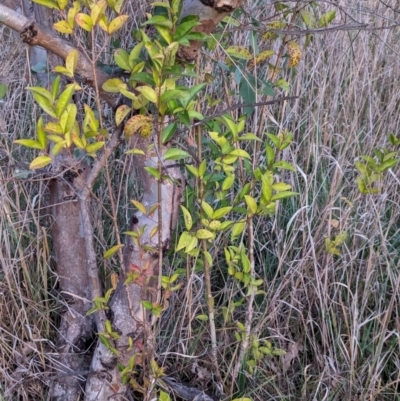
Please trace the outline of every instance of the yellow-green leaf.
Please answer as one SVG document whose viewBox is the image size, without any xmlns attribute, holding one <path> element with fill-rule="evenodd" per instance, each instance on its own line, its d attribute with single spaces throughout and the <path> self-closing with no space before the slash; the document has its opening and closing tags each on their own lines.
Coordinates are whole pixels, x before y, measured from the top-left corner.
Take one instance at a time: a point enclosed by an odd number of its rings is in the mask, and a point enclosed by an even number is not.
<svg viewBox="0 0 400 401">
<path fill-rule="evenodd" d="M 241 149 L 236 149 L 229 153 L 229 156 L 233 156 L 246 158 L 249 159 L 251 158 L 249 154 L 245 150 Z"/>
<path fill-rule="evenodd" d="M 148 86 L 143 86 L 136 88 L 138 91 L 142 93 L 142 94 L 145 98 L 153 103 L 157 104 L 158 102 L 158 97 L 154 89 Z"/>
<path fill-rule="evenodd" d="M 117 17 L 110 22 L 108 28 L 108 32 L 110 35 L 122 27 L 129 17 L 128 15 L 121 15 Z"/>
<path fill-rule="evenodd" d="M 245 222 L 238 222 L 233 225 L 232 232 L 232 237 L 233 239 L 238 236 L 241 235 L 245 227 Z"/>
<path fill-rule="evenodd" d="M 74 28 L 76 23 L 75 21 L 75 17 L 77 13 L 78 13 L 80 9 L 80 5 L 78 1 L 74 1 L 76 2 L 73 2 L 73 6 L 68 10 L 68 14 L 67 19 L 69 25 L 73 28 Z"/>
<path fill-rule="evenodd" d="M 291 185 L 287 184 L 283 182 L 280 182 L 272 185 L 272 189 L 276 191 L 277 192 L 286 191 L 290 189 L 291 189 Z"/>
<path fill-rule="evenodd" d="M 105 0 L 101 0 L 94 4 L 91 10 L 91 17 L 93 24 L 93 25 L 97 25 L 99 21 L 104 14 L 107 7 L 107 3 Z"/>
<path fill-rule="evenodd" d="M 74 78 L 73 77 L 70 73 L 65 67 L 61 66 L 58 66 L 54 67 L 53 71 L 65 75 L 70 78 Z"/>
<path fill-rule="evenodd" d="M 62 140 L 62 141 L 56 143 L 51 150 L 51 153 L 55 156 L 59 154 L 62 150 L 63 149 L 65 148 L 67 144 L 66 140 Z"/>
<path fill-rule="evenodd" d="M 45 128 L 44 128 L 46 132 L 52 133 L 60 135 L 63 134 L 63 130 L 60 124 L 58 123 L 52 122 L 50 122 L 46 124 Z"/>
<path fill-rule="evenodd" d="M 120 245 L 116 245 L 112 247 L 106 251 L 104 252 L 103 257 L 105 259 L 109 259 L 125 245 L 121 244 Z"/>
<path fill-rule="evenodd" d="M 56 118 L 58 117 L 56 113 L 52 103 L 50 100 L 35 92 L 32 93 L 32 94 L 34 98 L 41 108 L 49 115 L 54 118 Z"/>
<path fill-rule="evenodd" d="M 25 88 L 29 90 L 33 93 L 31 94 L 36 93 L 45 98 L 51 102 L 53 101 L 53 96 L 51 92 L 44 88 L 40 87 L 27 87 Z"/>
<path fill-rule="evenodd" d="M 164 154 L 164 160 L 178 160 L 183 159 L 189 157 L 189 154 L 185 151 L 181 149 L 175 148 L 169 148 Z"/>
<path fill-rule="evenodd" d="M 60 119 L 60 124 L 63 129 L 63 133 L 66 133 L 71 131 L 74 124 L 76 120 L 77 111 L 77 107 L 75 104 L 71 103 L 72 104 L 68 104 L 65 110 L 61 116 Z"/>
<path fill-rule="evenodd" d="M 76 85 L 77 84 L 74 83 L 67 85 L 66 89 L 63 91 L 58 100 L 55 109 L 57 116 L 60 117 L 66 108 L 70 101 L 76 89 Z"/>
<path fill-rule="evenodd" d="M 68 4 L 68 0 L 57 0 L 58 6 L 59 4 L 59 9 L 62 10 L 64 10 L 67 6 Z"/>
<path fill-rule="evenodd" d="M 230 207 L 223 207 L 215 211 L 214 212 L 212 216 L 213 219 L 217 220 L 223 217 L 227 214 L 232 210 L 232 207 L 228 206 Z"/>
<path fill-rule="evenodd" d="M 190 213 L 185 207 L 181 205 L 182 206 L 180 206 L 183 213 L 184 220 L 186 229 L 189 231 L 191 230 L 193 223 L 192 217 Z"/>
<path fill-rule="evenodd" d="M 53 24 L 54 29 L 59 32 L 65 34 L 72 34 L 73 32 L 73 27 L 66 21 L 62 20 Z"/>
<path fill-rule="evenodd" d="M 209 231 L 210 230 L 202 229 L 198 229 L 196 233 L 196 237 L 199 239 L 211 239 L 215 237 L 215 234 Z"/>
<path fill-rule="evenodd" d="M 106 15 L 103 15 L 100 19 L 98 23 L 99 27 L 104 31 L 108 33 L 108 31 L 109 23 L 107 18 Z"/>
<path fill-rule="evenodd" d="M 193 237 L 189 234 L 190 233 L 186 231 L 182 233 L 178 242 L 178 244 L 176 248 L 176 252 L 177 252 L 182 249 L 189 245 L 191 242 Z"/>
<path fill-rule="evenodd" d="M 18 139 L 20 140 L 16 140 L 13 142 L 24 146 L 30 148 L 34 149 L 38 149 L 42 150 L 44 149 L 40 142 L 37 141 L 33 139 Z"/>
<path fill-rule="evenodd" d="M 207 215 L 209 218 L 213 218 L 214 210 L 213 212 L 213 208 L 207 203 L 208 202 L 202 201 L 201 205 L 203 210 Z"/>
<path fill-rule="evenodd" d="M 148 116 L 140 115 L 137 115 L 133 116 L 125 123 L 124 130 L 126 137 L 128 138 L 134 134 L 145 125 L 152 125 L 152 118 Z"/>
<path fill-rule="evenodd" d="M 59 6 L 55 1 L 49 0 L 34 0 L 32 1 L 38 4 L 42 5 L 48 8 L 53 8 L 59 10 L 60 10 Z"/>
<path fill-rule="evenodd" d="M 131 110 L 131 108 L 126 105 L 122 105 L 118 107 L 115 114 L 115 118 L 116 124 L 117 126 L 121 124 L 121 123 L 130 112 Z"/>
<path fill-rule="evenodd" d="M 257 211 L 257 204 L 255 200 L 251 196 L 247 195 L 244 196 L 245 200 L 245 201 L 248 207 L 250 212 L 253 214 L 255 214 Z"/>
<path fill-rule="evenodd" d="M 252 58 L 252 56 L 250 52 L 245 48 L 240 46 L 230 46 L 230 47 L 226 49 L 227 54 L 228 54 L 233 57 L 240 59 L 244 59 L 248 60 Z"/>
<path fill-rule="evenodd" d="M 41 116 L 38 121 L 36 131 L 37 129 L 37 138 L 42 147 L 42 149 L 46 149 L 47 145 L 47 136 L 44 127 L 43 119 Z"/>
<path fill-rule="evenodd" d="M 75 49 L 71 50 L 66 58 L 66 68 L 70 73 L 73 76 L 77 65 L 79 56 L 79 52 Z"/>
<path fill-rule="evenodd" d="M 119 93 L 121 88 L 126 88 L 126 84 L 122 79 L 118 78 L 110 78 L 112 79 L 108 79 L 102 86 L 103 90 L 104 90 L 107 92 L 115 93 Z"/>
<path fill-rule="evenodd" d="M 71 139 L 74 144 L 80 149 L 85 149 L 85 145 L 83 141 L 78 135 L 73 132 L 71 134 Z"/>
<path fill-rule="evenodd" d="M 147 211 L 145 206 L 140 202 L 136 200 L 131 200 L 132 204 L 141 212 L 145 215 L 147 215 Z"/>
<path fill-rule="evenodd" d="M 91 32 L 91 31 L 93 27 L 93 22 L 90 16 L 84 13 L 79 13 L 75 16 L 75 20 L 78 25 L 83 29 L 89 32 Z"/>
<path fill-rule="evenodd" d="M 105 142 L 103 141 L 100 141 L 87 145 L 85 149 L 87 153 L 92 154 L 93 154 L 97 151 L 103 147 Z"/>
<path fill-rule="evenodd" d="M 30 164 L 29 168 L 32 170 L 42 168 L 46 166 L 52 162 L 52 158 L 48 156 L 40 156 L 36 158 L 35 158 Z"/>
</svg>

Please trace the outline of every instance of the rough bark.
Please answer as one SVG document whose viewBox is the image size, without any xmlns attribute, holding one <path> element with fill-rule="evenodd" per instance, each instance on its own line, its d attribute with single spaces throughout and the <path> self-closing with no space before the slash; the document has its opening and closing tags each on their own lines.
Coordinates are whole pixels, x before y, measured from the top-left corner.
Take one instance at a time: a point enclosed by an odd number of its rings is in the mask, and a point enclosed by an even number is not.
<svg viewBox="0 0 400 401">
<path fill-rule="evenodd" d="M 167 249 L 171 241 L 172 232 L 177 220 L 177 214 L 183 189 L 183 178 L 178 167 L 171 166 L 171 164 L 163 163 L 168 170 L 164 172 L 170 177 L 161 183 L 161 212 L 162 216 L 161 247 L 158 236 L 150 237 L 151 231 L 158 226 L 158 210 L 151 217 L 138 213 L 132 217 L 130 230 L 135 231 L 146 226 L 138 244 L 132 241 L 131 237 L 127 237 L 124 252 L 124 270 L 110 305 L 111 314 L 110 318 L 114 332 L 119 332 L 120 338 L 112 344 L 119 352 L 118 358 L 99 341 L 92 362 L 90 375 L 87 381 L 85 401 L 100 400 L 125 400 L 130 386 L 122 384 L 120 372 L 117 368 L 117 361 L 127 367 L 131 357 L 136 354 L 136 363 L 141 364 L 147 363 L 145 355 L 152 352 L 152 318 L 142 305 L 142 300 L 160 301 L 159 272 L 159 249 Z M 154 153 L 143 156 L 135 156 L 134 164 L 136 169 L 136 177 L 143 187 L 143 197 L 141 201 L 147 208 L 159 203 L 158 181 L 146 171 L 145 167 L 158 167 L 158 155 Z M 137 282 L 124 285 L 128 272 L 140 272 L 141 275 Z M 141 138 L 134 146 L 147 152 L 148 141 Z M 155 249 L 150 252 L 143 249 L 147 245 Z M 133 341 L 133 347 L 129 347 L 129 341 Z"/>
<path fill-rule="evenodd" d="M 61 317 L 56 344 L 58 354 L 54 361 L 56 373 L 55 379 L 50 383 L 50 396 L 53 400 L 76 401 L 80 395 L 89 369 L 90 359 L 88 360 L 88 347 L 93 336 L 93 323 L 92 316 L 85 316 L 91 305 L 90 283 L 86 267 L 86 260 L 85 237 L 82 227 L 80 208 L 77 195 L 85 177 L 89 172 L 89 167 L 83 163 L 77 168 L 68 170 L 58 178 L 52 180 L 50 184 L 50 196 L 51 212 L 53 220 L 51 226 L 54 252 L 57 264 L 57 271 L 60 293 L 64 306 L 64 312 Z"/>
</svg>

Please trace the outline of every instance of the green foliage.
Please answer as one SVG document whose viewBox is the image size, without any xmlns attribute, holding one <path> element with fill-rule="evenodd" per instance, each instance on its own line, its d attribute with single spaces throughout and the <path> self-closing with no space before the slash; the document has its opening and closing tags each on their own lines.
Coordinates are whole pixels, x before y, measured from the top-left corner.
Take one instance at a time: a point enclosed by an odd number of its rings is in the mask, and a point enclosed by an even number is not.
<svg viewBox="0 0 400 401">
<path fill-rule="evenodd" d="M 0 100 L 4 98 L 7 92 L 7 85 L 4 83 L 0 83 Z"/>
<path fill-rule="evenodd" d="M 168 3 L 156 2 L 153 7 L 162 8 L 162 12 L 148 17 L 142 28 L 137 31 L 138 42 L 130 51 L 118 48 L 114 54 L 115 64 L 127 74 L 124 78 L 112 77 L 101 86 L 104 91 L 121 95 L 130 102 L 117 108 L 114 118 L 116 126 L 123 125 L 126 140 L 136 135 L 153 140 L 146 151 L 154 153 L 154 147 L 174 141 L 175 145 L 164 152 L 156 167 L 145 167 L 149 175 L 161 181 L 169 178 L 163 162 L 185 159 L 188 176 L 193 178 L 189 184 L 190 201 L 181 207 L 184 227 L 176 244 L 175 252 L 204 270 L 207 292 L 207 313 L 200 313 L 195 316 L 199 324 L 210 324 L 210 332 L 215 332 L 214 295 L 211 288 L 211 272 L 217 259 L 224 266 L 225 278 L 233 281 L 240 290 L 241 298 L 218 310 L 225 324 L 231 320 L 237 307 L 253 308 L 254 296 L 265 296 L 263 275 L 256 272 L 251 235 L 253 223 L 257 219 L 273 219 L 281 202 L 297 195 L 287 181 L 295 170 L 294 166 L 283 158 L 283 152 L 293 143 L 293 133 L 286 131 L 253 133 L 246 130 L 246 118 L 253 113 L 258 94 L 273 96 L 280 90 L 290 91 L 290 84 L 280 73 L 283 61 L 288 58 L 287 68 L 293 68 L 302 60 L 301 44 L 277 33 L 262 38 L 271 48 L 261 49 L 264 45 L 255 33 L 251 31 L 251 49 L 230 45 L 225 46 L 226 60 L 219 66 L 225 71 L 232 73 L 239 89 L 239 94 L 246 105 L 243 116 L 237 119 L 227 114 L 205 120 L 199 109 L 199 97 L 214 77 L 202 77 L 193 72 L 193 67 L 176 60 L 179 47 L 189 45 L 192 40 L 209 40 L 206 35 L 193 31 L 200 24 L 197 17 L 189 16 L 179 19 L 181 1 L 173 0 Z M 82 88 L 74 82 L 62 88 L 58 75 L 49 91 L 40 87 L 28 88 L 47 117 L 40 119 L 37 126 L 37 139 L 19 139 L 17 143 L 40 151 L 41 155 L 32 161 L 30 169 L 42 168 L 63 150 L 70 151 L 77 148 L 93 158 L 107 143 L 108 135 L 94 109 L 85 104 L 83 121 L 79 123 L 77 118 L 78 110 L 71 97 Z M 55 29 L 64 34 L 73 34 L 75 30 L 82 29 L 93 34 L 98 28 L 110 35 L 120 29 L 128 17 L 124 15 L 109 16 L 120 12 L 122 2 L 101 0 L 96 3 L 85 4 L 88 13 L 81 12 L 81 4 L 75 1 L 64 15 L 65 19 L 55 24 Z M 252 373 L 264 357 L 281 356 L 286 351 L 274 348 L 270 341 L 261 341 L 250 335 L 251 322 L 250 327 L 237 322 L 236 338 L 245 349 L 244 357 L 248 371 Z M 181 288 L 180 273 L 174 271 L 170 276 L 162 275 L 160 284 L 164 291 L 162 302 L 141 301 L 143 308 L 158 318 L 168 305 L 168 298 Z M 207 145 L 207 158 L 200 152 L 194 158 L 188 150 L 180 147 L 179 136 L 204 120 L 205 124 L 199 129 L 200 141 Z M 143 268 L 132 264 L 123 284 L 134 283 L 146 290 L 154 273 L 147 266 Z M 56 67 L 54 71 L 73 80 L 79 57 L 78 52 L 73 49 L 67 57 L 65 65 Z M 106 320 L 104 332 L 99 333 L 99 340 L 118 357 L 118 352 L 113 342 L 120 337 L 113 329 L 110 322 Z M 135 355 L 126 366 L 120 366 L 124 383 L 130 383 L 138 392 L 146 389 L 134 380 Z M 140 243 L 146 227 L 141 227 L 136 231 L 125 232 L 142 251 L 155 252 L 154 247 Z M 104 297 L 95 298 L 88 314 L 106 309 L 113 289 L 109 289 Z M 276 3 L 275 7 L 283 12 L 286 21 L 273 22 L 272 29 L 281 29 L 288 26 L 292 13 L 284 4 Z M 252 72 L 272 58 L 276 58 L 267 79 L 259 77 Z M 131 202 L 144 215 L 151 216 L 158 207 L 148 208 L 136 199 Z M 67 2 L 46 0 L 48 6 L 60 10 L 66 9 Z M 114 245 L 103 254 L 104 259 L 112 258 L 123 245 Z M 336 237 L 329 245 L 328 252 L 335 253 L 341 241 Z M 196 79 L 196 83 L 189 88 L 181 84 L 182 78 Z M 278 54 L 272 49 L 272 42 L 282 39 L 281 50 Z M 153 26 L 157 34 L 151 39 L 146 32 L 146 26 Z M 162 373 L 153 360 L 152 374 L 159 377 Z M 328 24 L 334 17 L 329 13 L 318 24 Z M 219 249 L 217 239 L 223 235 L 226 239 L 225 245 Z M 146 150 L 130 149 L 127 154 L 145 154 Z M 214 107 L 219 101 L 208 96 L 208 103 Z M 150 234 L 150 238 L 156 236 L 160 228 L 156 227 Z M 160 399 L 169 398 L 165 393 L 160 395 Z M 223 23 L 235 23 L 229 19 Z"/>
<path fill-rule="evenodd" d="M 389 137 L 391 148 L 374 148 L 374 157 L 366 155 L 362 155 L 359 160 L 354 163 L 359 173 L 356 179 L 359 191 L 363 194 L 379 194 L 382 189 L 381 184 L 386 172 L 397 165 L 399 161 L 399 153 L 396 147 L 400 144 L 400 140 L 391 133 Z"/>
</svg>

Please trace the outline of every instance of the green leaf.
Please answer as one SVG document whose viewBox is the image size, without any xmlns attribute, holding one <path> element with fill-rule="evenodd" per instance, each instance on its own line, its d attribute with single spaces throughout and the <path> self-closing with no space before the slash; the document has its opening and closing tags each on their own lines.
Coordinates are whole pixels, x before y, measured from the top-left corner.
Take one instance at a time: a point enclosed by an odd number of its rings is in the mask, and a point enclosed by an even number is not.
<svg viewBox="0 0 400 401">
<path fill-rule="evenodd" d="M 234 224 L 232 230 L 232 239 L 236 238 L 237 236 L 241 235 L 245 227 L 245 222 L 243 221 L 244 222 L 239 222 Z"/>
<path fill-rule="evenodd" d="M 171 99 L 175 99 L 182 98 L 185 94 L 183 91 L 175 89 L 172 89 L 165 91 L 161 96 L 160 100 L 163 102 L 166 102 Z"/>
<path fill-rule="evenodd" d="M 159 170 L 153 167 L 144 167 L 144 168 L 148 173 L 154 177 L 159 180 L 161 177 L 158 171 Z"/>
<path fill-rule="evenodd" d="M 131 71 L 131 66 L 129 60 L 129 56 L 127 52 L 123 49 L 119 49 L 115 51 L 114 55 L 114 59 L 117 65 L 121 68 L 126 71 Z"/>
<path fill-rule="evenodd" d="M 129 80 L 132 83 L 137 82 L 141 82 L 147 84 L 151 86 L 155 86 L 155 83 L 152 75 L 146 72 L 137 72 L 139 73 L 132 74 Z"/>
<path fill-rule="evenodd" d="M 59 75 L 57 75 L 52 84 L 52 101 L 54 102 L 56 98 L 57 98 L 59 93 L 60 81 L 61 79 Z"/>
<path fill-rule="evenodd" d="M 189 127 L 191 126 L 191 121 L 188 113 L 185 109 L 177 114 L 178 118 L 182 124 L 183 124 Z"/>
<path fill-rule="evenodd" d="M 181 205 L 182 206 L 180 206 L 183 213 L 184 220 L 186 229 L 189 231 L 191 230 L 193 223 L 192 217 L 190 213 L 185 207 Z"/>
<path fill-rule="evenodd" d="M 199 314 L 201 315 L 197 315 L 195 318 L 198 320 L 203 321 L 207 321 L 209 320 L 208 316 L 204 314 Z"/>
<path fill-rule="evenodd" d="M 180 24 L 177 28 L 174 34 L 173 39 L 175 41 L 177 41 L 182 38 L 188 33 L 195 27 L 200 25 L 199 18 L 200 17 L 190 15 L 182 19 Z"/>
<path fill-rule="evenodd" d="M 252 115 L 255 109 L 254 106 L 250 106 L 256 102 L 256 82 L 255 77 L 251 75 L 247 75 L 245 79 L 241 79 L 239 91 L 240 96 L 242 97 L 245 104 L 250 105 L 244 108 L 244 113 L 248 116 Z"/>
<path fill-rule="evenodd" d="M 287 92 L 291 91 L 290 90 L 290 86 L 289 83 L 285 80 L 283 79 L 279 79 L 275 84 L 274 86 L 282 89 Z"/>
<path fill-rule="evenodd" d="M 178 123 L 174 122 L 165 127 L 162 131 L 162 143 L 164 144 L 168 142 L 172 137 L 175 133 L 177 128 L 177 124 Z"/>
<path fill-rule="evenodd" d="M 206 85 L 205 83 L 201 83 L 192 87 L 186 92 L 184 96 L 181 100 L 182 105 L 185 109 L 189 105 L 190 101 L 194 98 L 197 93 L 203 89 Z"/>
<path fill-rule="evenodd" d="M 51 0 L 32 0 L 36 3 L 44 6 L 51 9 L 53 8 L 54 9 L 60 10 L 60 8 L 58 4 L 55 1 Z"/>
<path fill-rule="evenodd" d="M 32 170 L 42 168 L 46 166 L 52 162 L 52 158 L 48 156 L 40 156 L 36 158 L 35 158 L 30 164 L 29 168 Z"/>
<path fill-rule="evenodd" d="M 144 23 L 142 24 L 143 26 L 148 25 L 156 25 L 164 27 L 171 29 L 172 27 L 172 22 L 164 16 L 162 15 L 156 15 L 152 17 Z"/>
<path fill-rule="evenodd" d="M 224 191 L 230 189 L 233 184 L 235 180 L 235 175 L 233 174 L 231 174 L 227 176 L 222 185 L 221 189 Z"/>
<path fill-rule="evenodd" d="M 120 245 L 116 245 L 112 247 L 106 251 L 104 252 L 103 257 L 105 259 L 109 259 L 125 245 L 121 244 Z"/>
<path fill-rule="evenodd" d="M 333 21 L 333 20 L 336 16 L 336 12 L 334 9 L 323 14 L 320 18 L 318 22 L 318 26 L 321 27 L 327 27 L 329 23 Z"/>
<path fill-rule="evenodd" d="M 140 58 L 140 54 L 143 47 L 144 46 L 144 42 L 139 42 L 131 51 L 129 55 L 129 64 L 133 69 L 134 65 L 136 59 L 137 60 Z"/>
<path fill-rule="evenodd" d="M 7 85 L 4 83 L 0 83 L 0 100 L 4 98 L 7 92 Z"/>
<path fill-rule="evenodd" d="M 61 117 L 62 114 L 66 108 L 70 101 L 76 89 L 75 83 L 74 83 L 67 85 L 65 90 L 63 91 L 58 100 L 55 109 L 55 111 L 58 117 Z"/>
<path fill-rule="evenodd" d="M 169 148 L 164 154 L 164 160 L 178 160 L 186 158 L 190 156 L 186 151 L 180 149 L 174 148 Z"/>
<path fill-rule="evenodd" d="M 194 166 L 190 165 L 185 165 L 188 171 L 194 175 L 195 177 L 199 177 L 199 175 L 198 168 L 197 170 Z"/>
</svg>

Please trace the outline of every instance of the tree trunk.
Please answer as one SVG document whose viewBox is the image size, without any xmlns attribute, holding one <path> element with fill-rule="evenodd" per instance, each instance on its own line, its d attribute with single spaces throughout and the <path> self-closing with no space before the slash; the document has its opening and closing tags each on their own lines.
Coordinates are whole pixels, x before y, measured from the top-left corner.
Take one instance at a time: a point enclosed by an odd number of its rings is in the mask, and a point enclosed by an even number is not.
<svg viewBox="0 0 400 401">
<path fill-rule="evenodd" d="M 113 345 L 119 353 L 118 357 L 105 347 L 103 343 L 99 341 L 92 361 L 91 372 L 87 382 L 86 391 L 86 400 L 107 400 L 110 396 L 114 400 L 125 400 L 129 389 L 129 382 L 123 386 L 121 374 L 117 366 L 117 361 L 124 366 L 129 366 L 130 359 L 135 355 L 135 364 L 142 365 L 149 363 L 153 352 L 152 315 L 143 307 L 142 301 L 161 302 L 160 286 L 161 272 L 159 268 L 159 250 L 165 251 L 169 247 L 173 230 L 176 224 L 180 201 L 183 190 L 183 179 L 179 167 L 175 167 L 170 163 L 164 163 L 169 177 L 160 184 L 161 203 L 160 201 L 158 180 L 145 171 L 145 167 L 157 168 L 158 162 L 158 157 L 155 153 L 144 156 L 133 156 L 136 173 L 135 177 L 143 187 L 143 196 L 140 202 L 148 208 L 158 204 L 161 210 L 156 210 L 150 217 L 139 212 L 131 218 L 130 231 L 138 232 L 142 227 L 146 227 L 138 242 L 134 240 L 127 235 L 124 251 L 124 270 L 110 305 L 112 329 L 120 335 Z M 134 146 L 146 152 L 150 141 L 141 138 Z M 127 285 L 123 283 L 129 277 L 129 273 L 138 273 L 139 277 L 133 282 Z M 158 227 L 161 232 L 151 237 L 152 231 Z M 158 215 L 163 216 L 160 228 Z M 150 246 L 153 250 L 147 251 L 146 246 Z"/>
</svg>

